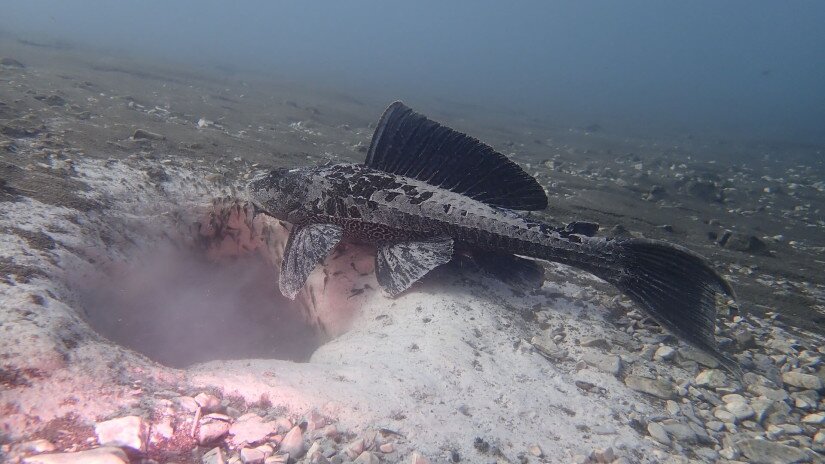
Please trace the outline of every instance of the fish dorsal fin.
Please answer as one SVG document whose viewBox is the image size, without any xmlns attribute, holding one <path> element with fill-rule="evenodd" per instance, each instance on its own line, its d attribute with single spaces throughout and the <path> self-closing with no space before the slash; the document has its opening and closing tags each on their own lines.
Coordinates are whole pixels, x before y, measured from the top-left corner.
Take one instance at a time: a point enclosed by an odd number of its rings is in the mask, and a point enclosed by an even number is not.
<svg viewBox="0 0 825 464">
<path fill-rule="evenodd" d="M 395 102 L 387 108 L 380 119 L 372 139 L 365 163 L 370 168 L 414 178 L 494 206 L 518 210 L 540 210 L 547 208 L 547 197 L 541 185 L 517 164 L 487 145 L 474 138 L 433 121 L 415 112 L 400 102 Z"/>
</svg>

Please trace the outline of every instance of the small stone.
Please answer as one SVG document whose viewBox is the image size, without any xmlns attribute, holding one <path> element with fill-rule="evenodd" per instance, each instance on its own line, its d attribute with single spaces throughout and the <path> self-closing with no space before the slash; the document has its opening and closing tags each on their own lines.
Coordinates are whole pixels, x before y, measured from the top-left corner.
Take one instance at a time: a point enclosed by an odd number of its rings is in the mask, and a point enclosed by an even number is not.
<svg viewBox="0 0 825 464">
<path fill-rule="evenodd" d="M 797 392 L 790 394 L 791 398 L 794 400 L 794 404 L 796 408 L 804 410 L 808 410 L 815 409 L 819 402 L 819 395 L 816 391 L 812 390 L 804 390 L 806 391 Z"/>
<path fill-rule="evenodd" d="M 615 376 L 618 376 L 621 372 L 623 365 L 621 358 L 616 355 L 608 355 L 598 352 L 589 351 L 582 354 L 582 360 L 587 364 L 603 372 L 605 372 Z"/>
<path fill-rule="evenodd" d="M 251 445 L 262 442 L 271 434 L 275 433 L 275 428 L 273 424 L 269 422 L 264 422 L 262 418 L 255 414 L 247 414 L 241 417 L 229 428 L 229 434 L 232 435 L 232 442 L 237 445 L 244 443 Z"/>
<path fill-rule="evenodd" d="M 379 464 L 379 458 L 370 452 L 368 451 L 363 451 L 353 462 L 356 464 Z"/>
<path fill-rule="evenodd" d="M 305 449 L 303 441 L 303 432 L 300 426 L 294 426 L 286 435 L 280 443 L 279 450 L 288 453 L 291 458 L 299 459 L 303 455 Z"/>
<path fill-rule="evenodd" d="M 725 427 L 723 422 L 717 421 L 709 421 L 705 424 L 707 429 L 712 430 L 710 431 L 718 432 L 722 431 Z"/>
<path fill-rule="evenodd" d="M 38 439 L 21 443 L 18 447 L 20 451 L 27 454 L 34 453 L 44 453 L 54 451 L 56 448 L 52 443 L 47 440 L 43 439 Z"/>
<path fill-rule="evenodd" d="M 653 379 L 632 375 L 628 375 L 625 379 L 625 384 L 631 389 L 645 393 L 664 399 L 672 399 L 675 395 L 674 387 L 672 383 L 663 379 Z"/>
<path fill-rule="evenodd" d="M 413 452 L 411 455 L 410 463 L 413 464 L 430 464 L 430 460 L 425 457 L 417 452 Z"/>
<path fill-rule="evenodd" d="M 668 413 L 673 416 L 679 415 L 681 413 L 681 409 L 678 404 L 675 401 L 671 400 L 667 400 L 666 403 L 665 408 Z"/>
<path fill-rule="evenodd" d="M 8 67 L 17 68 L 25 68 L 25 67 L 22 63 L 17 60 L 12 58 L 5 57 L 1 59 L 0 60 L 0 65 Z"/>
<path fill-rule="evenodd" d="M 719 452 L 720 456 L 728 460 L 735 460 L 740 457 L 740 453 L 737 448 L 730 447 L 724 447 Z"/>
<path fill-rule="evenodd" d="M 215 447 L 203 455 L 201 461 L 202 464 L 227 464 L 221 448 L 219 447 Z"/>
<path fill-rule="evenodd" d="M 558 346 L 553 340 L 546 336 L 533 336 L 530 342 L 542 356 L 552 361 L 558 362 L 567 360 L 568 356 L 568 351 Z"/>
<path fill-rule="evenodd" d="M 665 445 L 670 445 L 671 441 L 664 427 L 660 424 L 655 422 L 650 422 L 647 427 L 648 432 L 652 438 L 654 438 L 658 442 Z"/>
<path fill-rule="evenodd" d="M 164 140 L 166 137 L 160 134 L 155 133 L 141 129 L 137 129 L 133 134 L 132 138 L 136 140 Z"/>
<path fill-rule="evenodd" d="M 717 388 L 725 386 L 727 381 L 725 374 L 721 370 L 713 369 L 709 369 L 701 372 L 696 376 L 695 381 L 696 385 L 711 388 Z"/>
<path fill-rule="evenodd" d="M 720 365 L 717 359 L 707 354 L 702 351 L 692 347 L 685 347 L 679 350 L 679 355 L 682 359 L 695 362 L 704 366 L 711 368 L 718 368 Z"/>
<path fill-rule="evenodd" d="M 281 453 L 268 457 L 264 460 L 264 464 L 287 464 L 290 460 L 289 454 L 285 453 Z M 319 454 L 317 459 L 310 461 L 314 464 L 326 464 L 330 462 L 323 456 Z"/>
<path fill-rule="evenodd" d="M 217 418 L 207 416 L 201 419 L 197 433 L 197 440 L 200 445 L 206 445 L 221 438 L 229 432 L 231 425 L 229 421 L 217 419 Z"/>
<path fill-rule="evenodd" d="M 579 454 L 577 454 L 573 456 L 572 461 L 574 464 L 589 464 L 590 462 L 590 457 L 585 455 Z"/>
<path fill-rule="evenodd" d="M 802 418 L 802 422 L 808 424 L 821 424 L 825 423 L 825 412 L 820 412 L 818 413 L 814 413 L 806 415 Z"/>
<path fill-rule="evenodd" d="M 142 418 L 137 416 L 128 416 L 97 423 L 94 427 L 98 442 L 103 446 L 110 446 L 125 447 L 140 452 L 144 452 L 146 448 L 147 428 Z"/>
<path fill-rule="evenodd" d="M 537 457 L 541 457 L 545 454 L 541 448 L 538 444 L 532 444 L 528 449 L 529 453 L 534 456 Z"/>
<path fill-rule="evenodd" d="M 388 443 L 384 443 L 379 446 L 379 450 L 383 453 L 390 453 L 394 452 L 395 448 L 394 444 L 389 442 Z"/>
<path fill-rule="evenodd" d="M 41 454 L 23 459 L 23 464 L 129 464 L 129 459 L 123 450 L 117 447 L 102 447 L 89 450 L 69 453 Z"/>
<path fill-rule="evenodd" d="M 275 419 L 274 423 L 277 433 L 285 433 L 292 429 L 293 424 L 288 418 L 284 417 L 279 417 Z"/>
<path fill-rule="evenodd" d="M 193 413 L 195 413 L 200 406 L 192 397 L 184 396 L 174 398 L 173 401 L 186 411 Z"/>
<path fill-rule="evenodd" d="M 696 432 L 691 429 L 687 424 L 679 422 L 675 420 L 666 420 L 660 424 L 665 430 L 669 436 L 679 443 L 696 443 L 698 439 Z"/>
<path fill-rule="evenodd" d="M 748 386 L 748 390 L 752 392 L 755 396 L 763 396 L 768 399 L 775 401 L 787 401 L 789 397 L 788 393 L 782 389 L 774 389 L 761 385 Z"/>
<path fill-rule="evenodd" d="M 734 424 L 736 423 L 736 416 L 732 413 L 726 410 L 721 408 L 717 408 L 713 414 L 716 418 L 725 423 Z"/>
<path fill-rule="evenodd" d="M 204 393 L 200 393 L 194 397 L 195 402 L 201 407 L 204 413 L 213 413 L 218 411 L 221 407 L 221 401 L 215 396 L 210 394 Z"/>
<path fill-rule="evenodd" d="M 699 457 L 703 458 L 705 462 L 718 462 L 720 456 L 718 452 L 712 449 L 706 448 L 695 448 L 694 451 Z"/>
<path fill-rule="evenodd" d="M 240 450 L 240 455 L 241 461 L 245 464 L 262 464 L 266 458 L 263 452 L 255 448 L 244 448 Z"/>
<path fill-rule="evenodd" d="M 606 339 L 599 337 L 592 337 L 586 336 L 581 339 L 580 345 L 584 347 L 592 347 L 601 349 L 606 351 L 610 349 L 611 347 L 610 343 Z"/>
<path fill-rule="evenodd" d="M 820 377 L 814 375 L 791 371 L 792 372 L 786 372 L 782 374 L 782 381 L 786 384 L 800 388 L 820 391 L 825 389 L 825 385 Z"/>
<path fill-rule="evenodd" d="M 344 450 L 346 454 L 351 458 L 349 459 L 354 459 L 358 456 L 364 451 L 365 445 L 363 439 L 358 439 L 347 445 Z"/>
<path fill-rule="evenodd" d="M 736 420 L 740 422 L 751 418 L 755 415 L 755 411 L 748 404 L 744 402 L 738 401 L 726 404 L 725 407 L 729 412 L 735 416 Z"/>
<path fill-rule="evenodd" d="M 793 463 L 804 462 L 808 461 L 808 454 L 803 450 L 790 446 L 765 440 L 755 439 L 746 439 L 736 443 L 743 454 L 751 460 L 749 462 L 756 464 Z"/>
<path fill-rule="evenodd" d="M 660 360 L 669 361 L 673 359 L 676 355 L 676 350 L 672 347 L 664 345 L 657 349 L 654 355 L 654 360 Z"/>
<path fill-rule="evenodd" d="M 597 463 L 612 463 L 615 459 L 615 455 L 614 451 L 612 447 L 609 447 L 605 449 L 596 450 L 591 454 Z"/>
</svg>

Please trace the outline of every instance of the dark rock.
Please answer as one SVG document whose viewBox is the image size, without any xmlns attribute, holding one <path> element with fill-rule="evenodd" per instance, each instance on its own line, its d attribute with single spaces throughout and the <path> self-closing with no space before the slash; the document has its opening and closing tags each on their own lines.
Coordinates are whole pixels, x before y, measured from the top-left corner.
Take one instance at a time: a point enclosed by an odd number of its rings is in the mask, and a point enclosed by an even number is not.
<svg viewBox="0 0 825 464">
<path fill-rule="evenodd" d="M 620 237 L 629 235 L 629 231 L 622 225 L 618 224 L 611 228 L 609 235 L 615 237 Z"/>
<path fill-rule="evenodd" d="M 1 59 L 0 60 L 0 65 L 9 67 L 20 68 L 25 68 L 25 66 L 20 62 L 19 61 L 12 58 L 5 57 Z"/>
<path fill-rule="evenodd" d="M 51 95 L 47 97 L 46 97 L 44 101 L 50 106 L 64 106 L 66 103 L 65 99 L 58 95 Z"/>
<path fill-rule="evenodd" d="M 685 189 L 689 195 L 701 200 L 712 202 L 720 202 L 722 199 L 722 195 L 721 191 L 713 182 L 707 181 L 695 180 L 687 183 Z"/>
<path fill-rule="evenodd" d="M 736 343 L 739 348 L 743 350 L 745 349 L 756 348 L 756 343 L 755 338 L 752 332 L 745 329 L 738 329 L 731 334 L 733 339 Z"/>
<path fill-rule="evenodd" d="M 141 129 L 136 129 L 132 137 L 132 138 L 136 140 L 164 140 L 166 136 Z"/>
<path fill-rule="evenodd" d="M 756 236 L 740 233 L 738 232 L 726 231 L 719 240 L 718 244 L 724 248 L 742 252 L 761 253 L 767 253 L 767 244 Z"/>
</svg>

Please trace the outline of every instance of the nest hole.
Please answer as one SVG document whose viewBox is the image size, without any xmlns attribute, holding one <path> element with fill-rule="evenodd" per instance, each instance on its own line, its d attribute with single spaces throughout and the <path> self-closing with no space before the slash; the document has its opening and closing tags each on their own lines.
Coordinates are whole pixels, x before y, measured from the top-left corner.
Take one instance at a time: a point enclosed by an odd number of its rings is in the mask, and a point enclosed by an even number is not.
<svg viewBox="0 0 825 464">
<path fill-rule="evenodd" d="M 322 341 L 316 330 L 306 322 L 298 305 L 282 296 L 277 288 L 277 275 L 271 264 L 255 252 L 216 262 L 195 247 L 168 242 L 130 253 L 127 257 L 76 280 L 73 285 L 85 318 L 93 329 L 111 341 L 140 353 L 157 362 L 170 367 L 183 368 L 196 364 L 216 360 L 259 359 L 279 359 L 305 363 Z"/>
</svg>

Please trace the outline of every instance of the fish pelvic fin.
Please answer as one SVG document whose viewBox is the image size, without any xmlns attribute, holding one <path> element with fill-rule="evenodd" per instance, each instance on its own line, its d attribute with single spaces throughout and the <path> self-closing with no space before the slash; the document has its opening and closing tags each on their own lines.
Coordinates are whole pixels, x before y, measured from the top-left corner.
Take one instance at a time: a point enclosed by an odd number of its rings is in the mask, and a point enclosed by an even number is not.
<svg viewBox="0 0 825 464">
<path fill-rule="evenodd" d="M 405 291 L 417 281 L 433 269 L 450 261 L 453 256 L 453 240 L 448 237 L 440 237 L 429 240 L 387 244 L 380 246 L 376 255 L 376 275 L 378 283 L 389 296 L 394 297 Z"/>
<path fill-rule="evenodd" d="M 614 285 L 633 300 L 650 316 L 668 330 L 689 343 L 713 355 L 728 371 L 741 380 L 742 370 L 738 363 L 719 349 L 714 335 L 717 317 L 717 296 L 721 295 L 735 300 L 735 294 L 730 284 L 709 265 L 704 258 L 682 247 L 658 241 L 645 239 L 632 239 L 613 243 L 618 247 L 617 254 L 622 270 L 598 275 Z"/>
</svg>

